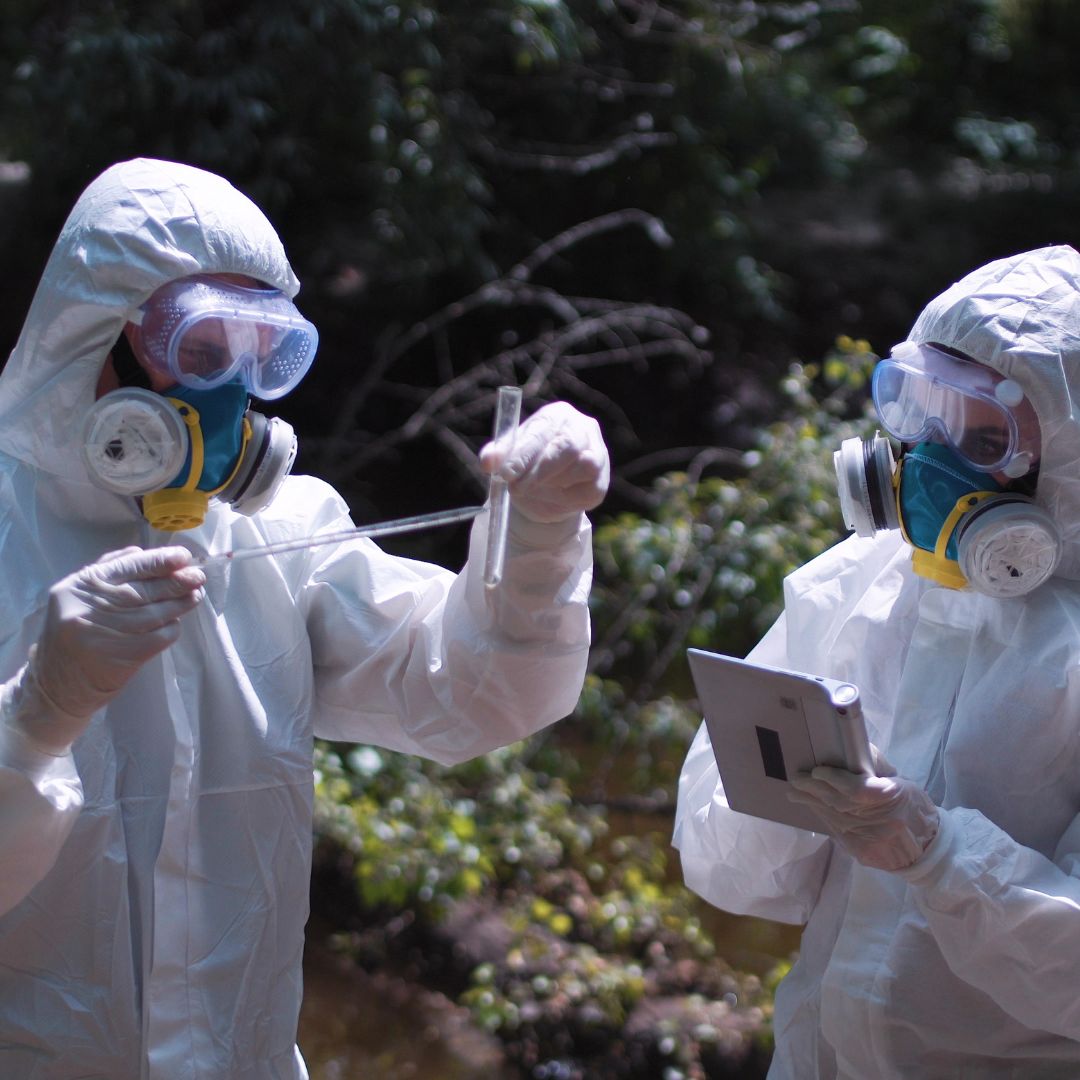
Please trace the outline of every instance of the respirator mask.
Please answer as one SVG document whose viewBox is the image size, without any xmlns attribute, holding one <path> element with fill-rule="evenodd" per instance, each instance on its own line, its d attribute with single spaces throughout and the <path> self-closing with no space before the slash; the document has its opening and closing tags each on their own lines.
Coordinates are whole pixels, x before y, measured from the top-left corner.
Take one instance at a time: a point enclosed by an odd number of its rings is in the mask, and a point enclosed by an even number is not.
<svg viewBox="0 0 1080 1080">
<path fill-rule="evenodd" d="M 843 518 L 847 527 L 865 538 L 883 530 L 899 529 L 913 549 L 913 570 L 936 583 L 955 588 L 969 588 L 999 598 L 1025 595 L 1052 576 L 1061 557 L 1062 541 L 1054 520 L 1027 495 L 1009 487 L 1037 467 L 1040 450 L 1037 419 L 1019 384 L 973 361 L 956 357 L 934 346 L 905 343 L 877 365 L 873 377 L 873 398 L 883 429 L 906 448 L 896 462 L 889 441 L 878 432 L 872 440 L 846 439 L 834 456 Z"/>
<path fill-rule="evenodd" d="M 93 480 L 109 491 L 141 497 L 143 513 L 154 528 L 169 532 L 196 528 L 204 520 L 211 497 L 245 515 L 255 514 L 272 501 L 295 461 L 297 442 L 291 426 L 278 418 L 268 418 L 249 408 L 249 395 L 272 400 L 294 389 L 310 367 L 319 341 L 316 329 L 279 290 L 234 285 L 210 276 L 195 276 L 172 282 L 157 290 L 130 321 L 139 326 L 142 365 L 168 387 L 160 392 L 129 386 L 102 395 L 89 410 L 83 426 L 83 454 Z"/>
</svg>

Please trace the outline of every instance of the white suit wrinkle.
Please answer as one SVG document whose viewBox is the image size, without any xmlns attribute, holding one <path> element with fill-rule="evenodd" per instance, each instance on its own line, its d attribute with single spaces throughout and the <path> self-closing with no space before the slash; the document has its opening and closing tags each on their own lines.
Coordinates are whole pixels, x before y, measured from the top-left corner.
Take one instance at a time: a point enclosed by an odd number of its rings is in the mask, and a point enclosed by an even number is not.
<svg viewBox="0 0 1080 1080">
<path fill-rule="evenodd" d="M 799 959 L 777 993 L 772 1078 L 1063 1078 L 1080 1076 L 1080 679 L 1080 416 L 1080 254 L 1054 246 L 996 262 L 967 276 L 926 307 L 909 339 L 953 348 L 1017 381 L 1036 407 L 1043 438 L 1036 502 L 1049 511 L 1067 541 L 1057 576 L 1025 597 L 1004 599 L 938 587 L 912 573 L 909 546 L 895 533 L 846 540 L 788 577 L 783 616 L 752 654 L 766 662 L 851 681 L 860 687 L 871 737 L 901 775 L 923 786 L 940 809 L 940 832 L 912 867 L 890 873 L 857 864 L 828 837 L 757 820 L 728 809 L 705 728 L 700 731 L 682 769 L 675 837 L 689 886 L 719 907 L 805 925 Z"/>
<path fill-rule="evenodd" d="M 312 751 L 315 736 L 371 743 L 452 763 L 521 738 L 572 711 L 584 675 L 589 638 L 590 531 L 585 516 L 554 539 L 511 538 L 503 583 L 490 600 L 481 585 L 484 521 L 477 519 L 468 564 L 461 574 L 388 555 L 367 539 L 210 568 L 204 602 L 182 620 L 180 640 L 146 665 L 92 721 L 69 753 L 50 757 L 0 722 L 0 1075 L 29 1080 L 299 1080 L 308 1074 L 295 1044 L 310 866 L 313 788 Z M 107 354 L 134 310 L 164 282 L 195 273 L 239 273 L 294 296 L 299 286 L 273 228 L 253 203 L 224 180 L 182 164 L 142 159 L 115 165 L 90 185 L 69 216 L 43 274 L 21 336 L 0 378 L 0 678 L 12 680 L 41 630 L 48 586 L 111 550 L 178 544 L 210 554 L 352 526 L 345 503 L 326 483 L 290 476 L 269 508 L 250 518 L 214 503 L 201 527 L 178 535 L 154 532 L 130 499 L 94 487 L 82 462 L 79 431 Z"/>
</svg>

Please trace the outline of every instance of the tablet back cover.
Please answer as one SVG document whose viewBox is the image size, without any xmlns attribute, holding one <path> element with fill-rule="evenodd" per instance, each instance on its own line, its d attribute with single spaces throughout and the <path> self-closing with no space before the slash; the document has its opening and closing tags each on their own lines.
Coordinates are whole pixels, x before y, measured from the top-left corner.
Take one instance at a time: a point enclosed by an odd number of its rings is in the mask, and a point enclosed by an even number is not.
<svg viewBox="0 0 1080 1080">
<path fill-rule="evenodd" d="M 822 763 L 853 768 L 849 746 L 866 741 L 855 691 L 854 709 L 838 708 L 831 695 L 836 681 L 794 672 L 785 672 L 714 653 L 691 649 L 688 658 L 729 805 L 733 810 L 815 831 L 824 831 L 821 822 L 808 808 L 788 801 L 789 779 Z"/>
</svg>

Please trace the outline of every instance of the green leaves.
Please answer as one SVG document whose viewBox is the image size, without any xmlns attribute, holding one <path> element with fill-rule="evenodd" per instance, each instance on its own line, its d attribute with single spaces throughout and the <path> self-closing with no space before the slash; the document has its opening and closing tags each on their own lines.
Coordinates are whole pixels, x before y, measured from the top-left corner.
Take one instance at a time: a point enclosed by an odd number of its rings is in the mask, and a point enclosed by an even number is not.
<svg viewBox="0 0 1080 1080">
<path fill-rule="evenodd" d="M 531 772 L 522 762 L 522 745 L 501 750 L 456 769 L 446 769 L 403 755 L 391 754 L 368 747 L 352 749 L 344 760 L 327 747 L 317 753 L 316 826 L 318 833 L 350 853 L 359 896 L 368 908 L 421 907 L 436 919 L 449 903 L 553 866 L 589 851 L 605 828 L 601 819 L 587 809 L 573 806 L 566 787 L 558 781 Z"/>
<path fill-rule="evenodd" d="M 669 846 L 670 814 L 682 759 L 700 719 L 687 685 L 683 654 L 687 643 L 739 652 L 764 630 L 779 605 L 783 575 L 838 538 L 831 454 L 842 438 L 867 427 L 862 408 L 872 356 L 867 343 L 842 337 L 821 365 L 793 365 L 784 382 L 785 414 L 762 432 L 754 451 L 725 458 L 724 476 L 672 473 L 656 482 L 652 513 L 622 515 L 597 527 L 593 673 L 589 675 L 574 717 L 529 740 L 451 769 L 369 747 L 317 750 L 316 825 L 320 853 L 348 871 L 360 912 L 368 921 L 414 914 L 421 935 L 448 934 L 454 956 L 465 956 L 461 926 L 485 928 L 467 937 L 474 949 L 460 998 L 480 1026 L 500 1036 L 515 1060 L 607 1061 L 638 1055 L 642 1076 L 667 1069 L 691 1076 L 722 1044 L 744 1058 L 770 1039 L 763 1027 L 774 987 L 731 971 L 717 953 L 697 900 L 679 883 Z M 656 1029 L 650 1002 L 660 996 L 672 1021 Z"/>
<path fill-rule="evenodd" d="M 683 472 L 664 475 L 653 487 L 654 508 L 649 515 L 626 513 L 598 527 L 595 536 L 597 570 L 593 598 L 595 621 L 594 671 L 622 684 L 622 693 L 640 702 L 656 687 L 671 685 L 671 666 L 682 665 L 682 648 L 688 644 L 742 654 L 759 638 L 779 611 L 782 577 L 838 540 L 842 534 L 832 457 L 842 439 L 866 429 L 867 421 L 860 414 L 866 399 L 866 375 L 873 358 L 866 344 L 842 337 L 822 366 L 794 365 L 781 385 L 788 402 L 788 414 L 761 432 L 757 446 L 719 476 L 700 477 Z"/>
</svg>

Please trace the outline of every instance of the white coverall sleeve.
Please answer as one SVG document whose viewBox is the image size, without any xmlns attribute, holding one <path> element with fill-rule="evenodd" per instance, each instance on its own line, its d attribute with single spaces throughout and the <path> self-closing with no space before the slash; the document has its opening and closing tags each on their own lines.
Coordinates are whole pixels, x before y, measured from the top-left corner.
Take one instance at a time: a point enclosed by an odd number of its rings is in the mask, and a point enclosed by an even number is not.
<svg viewBox="0 0 1080 1080">
<path fill-rule="evenodd" d="M 71 753 L 56 756 L 43 752 L 10 723 L 12 690 L 18 675 L 0 688 L 0 914 L 5 913 L 21 901 L 51 868 L 82 807 L 83 791 Z"/>
<path fill-rule="evenodd" d="M 576 705 L 585 674 L 590 636 L 588 601 L 592 571 L 591 527 L 584 513 L 551 525 L 532 522 L 512 513 L 503 578 L 494 589 L 486 589 L 482 581 L 488 516 L 481 514 L 473 524 L 468 562 L 460 574 L 387 555 L 368 540 L 333 556 L 315 571 L 304 593 L 315 669 L 316 734 L 325 738 L 369 743 L 454 764 L 524 737 L 568 714 Z"/>
<path fill-rule="evenodd" d="M 807 921 L 820 893 L 833 847 L 830 837 L 733 811 L 728 805 L 707 729 L 703 722 L 688 753 L 680 776 L 673 844 L 679 850 L 686 885 L 716 907 L 736 914 L 753 915 L 796 925 Z M 764 663 L 786 667 L 786 625 L 783 614 L 749 656 Z"/>
<path fill-rule="evenodd" d="M 1077 959 L 1077 942 L 1080 938 L 1080 816 L 1075 818 L 1059 843 L 1053 860 L 1019 843 L 975 809 L 957 808 L 941 811 L 939 832 L 921 858 L 911 867 L 897 872 L 915 887 L 911 890 L 951 970 L 957 977 L 988 995 L 1004 1010 L 1030 1028 L 1048 1031 L 1080 1041 L 1080 963 Z"/>
</svg>

